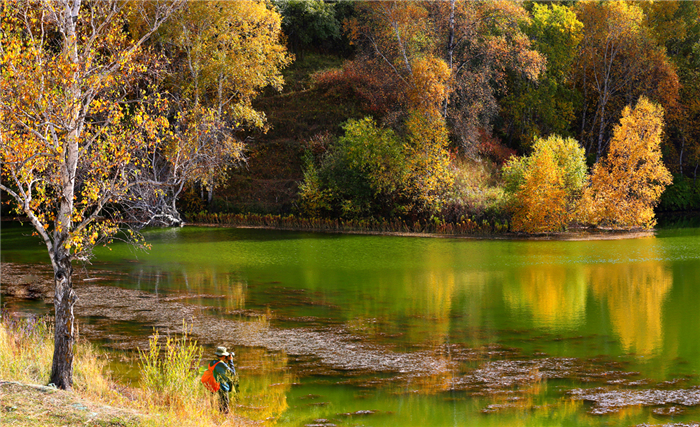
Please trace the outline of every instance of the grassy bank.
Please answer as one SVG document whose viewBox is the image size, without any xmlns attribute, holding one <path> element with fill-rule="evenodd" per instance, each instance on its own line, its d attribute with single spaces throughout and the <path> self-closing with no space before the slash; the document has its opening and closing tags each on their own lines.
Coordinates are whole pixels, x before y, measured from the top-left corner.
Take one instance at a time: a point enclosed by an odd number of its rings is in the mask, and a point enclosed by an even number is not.
<svg viewBox="0 0 700 427">
<path fill-rule="evenodd" d="M 151 342 L 150 349 L 142 354 L 141 361 L 142 380 L 138 386 L 128 386 L 117 382 L 111 378 L 106 368 L 106 356 L 88 342 L 79 339 L 75 347 L 74 370 L 74 388 L 71 393 L 36 384 L 46 384 L 49 378 L 53 348 L 53 329 L 49 319 L 21 318 L 3 312 L 0 321 L 0 395 L 3 403 L 0 408 L 2 425 L 41 426 L 89 425 L 108 426 L 235 426 L 250 425 L 251 421 L 233 414 L 227 416 L 219 414 L 214 396 L 205 390 L 199 382 L 202 348 L 186 336 L 174 339 L 166 339 L 162 345 L 156 336 Z"/>
</svg>

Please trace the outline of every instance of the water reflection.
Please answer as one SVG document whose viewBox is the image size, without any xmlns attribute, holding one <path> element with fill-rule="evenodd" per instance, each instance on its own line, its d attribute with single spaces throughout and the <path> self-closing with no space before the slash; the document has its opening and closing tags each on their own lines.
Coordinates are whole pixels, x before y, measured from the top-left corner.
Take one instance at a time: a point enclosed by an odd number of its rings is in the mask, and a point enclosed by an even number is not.
<svg viewBox="0 0 700 427">
<path fill-rule="evenodd" d="M 262 348 L 246 348 L 238 351 L 236 361 L 241 377 L 240 388 L 240 396 L 237 402 L 237 412 L 251 419 L 273 421 L 281 416 L 288 408 L 287 396 L 295 379 L 289 368 L 287 355 L 283 352 L 270 352 Z"/>
<path fill-rule="evenodd" d="M 512 285 L 504 288 L 504 298 L 508 306 L 516 312 L 531 312 L 535 326 L 556 331 L 576 329 L 585 322 L 585 316 L 588 284 L 583 269 L 556 265 L 547 267 L 539 266 L 532 266 L 517 269 L 512 280 Z"/>
<path fill-rule="evenodd" d="M 418 344 L 429 344 L 438 345 L 444 343 L 449 339 L 450 327 L 450 315 L 452 311 L 452 300 L 455 295 L 455 279 L 454 270 L 446 271 L 431 271 L 423 276 L 404 275 L 403 280 L 405 288 L 403 294 L 408 301 L 403 308 L 403 314 L 407 321 L 407 338 L 412 342 Z"/>
<path fill-rule="evenodd" d="M 214 307 L 226 312 L 241 310 L 246 308 L 247 281 L 241 278 L 234 272 L 223 272 L 210 266 L 201 266 L 201 268 L 195 268 L 180 266 L 176 268 L 162 268 L 162 266 L 136 266 L 127 278 L 121 280 L 125 287 L 152 292 L 169 300 L 183 299 L 193 303 Z M 177 297 L 182 294 L 182 298 Z"/>
<path fill-rule="evenodd" d="M 637 263 L 606 263 L 587 265 L 565 266 L 560 265 L 544 266 L 540 265 L 517 269 L 508 286 L 504 287 L 503 296 L 509 309 L 517 315 L 531 315 L 534 326 L 556 332 L 576 331 L 584 327 L 591 320 L 586 318 L 589 293 L 593 302 L 605 304 L 612 331 L 619 338 L 620 345 L 625 352 L 646 355 L 658 353 L 663 346 L 664 330 L 663 322 L 665 301 L 673 285 L 672 272 L 663 260 Z"/>
<path fill-rule="evenodd" d="M 625 351 L 644 355 L 658 353 L 663 344 L 663 310 L 665 301 L 673 283 L 671 271 L 664 263 L 658 261 L 629 264 L 612 264 L 589 267 L 587 273 L 594 296 L 599 300 L 606 301 L 614 331 L 619 338 L 622 347 Z M 670 358 L 676 355 L 666 354 Z"/>
<path fill-rule="evenodd" d="M 584 329 L 591 323 L 589 303 L 603 303 L 607 308 L 603 328 L 615 334 L 623 351 L 643 355 L 657 354 L 663 345 L 663 307 L 673 283 L 673 277 L 657 239 L 642 239 L 631 244 L 626 241 L 607 251 L 600 251 L 601 241 L 591 245 L 568 242 L 556 242 L 546 245 L 505 244 L 502 253 L 468 255 L 433 244 L 423 246 L 420 262 L 412 264 L 414 253 L 405 253 L 382 268 L 378 265 L 356 271 L 350 276 L 341 260 L 338 270 L 329 269 L 325 261 L 315 264 L 313 260 L 328 248 L 290 239 L 305 256 L 298 266 L 281 266 L 282 280 L 252 285 L 247 277 L 262 275 L 256 270 L 231 271 L 214 264 L 183 265 L 173 268 L 159 264 L 139 266 L 131 272 L 137 287 L 155 292 L 186 293 L 190 302 L 218 309 L 223 313 L 244 310 L 268 310 L 271 306 L 277 317 L 311 316 L 343 321 L 350 330 L 375 339 L 398 337 L 401 342 L 422 348 L 442 345 L 455 339 L 477 345 L 493 340 L 493 335 L 503 324 L 515 328 L 536 328 L 562 334 Z M 492 268 L 505 254 L 511 262 L 499 269 Z M 474 257 L 485 267 L 475 268 Z"/>
</svg>

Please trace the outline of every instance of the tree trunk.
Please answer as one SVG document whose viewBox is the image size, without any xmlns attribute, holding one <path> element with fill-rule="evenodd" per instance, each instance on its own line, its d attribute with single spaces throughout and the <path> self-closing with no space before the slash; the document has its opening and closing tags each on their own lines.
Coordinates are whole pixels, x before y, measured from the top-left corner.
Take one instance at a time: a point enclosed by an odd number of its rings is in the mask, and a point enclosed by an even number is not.
<svg viewBox="0 0 700 427">
<path fill-rule="evenodd" d="M 75 338 L 74 327 L 75 322 L 73 308 L 77 298 L 72 286 L 72 267 L 69 254 L 58 248 L 54 263 L 55 296 L 54 300 L 55 314 L 55 342 L 50 383 L 61 389 L 70 390 L 72 386 L 72 378 L 73 346 Z"/>
<path fill-rule="evenodd" d="M 681 142 L 682 141 L 680 153 L 679 158 L 679 168 L 680 174 L 682 177 L 683 173 L 683 157 L 685 144 L 686 138 L 684 134 L 682 136 Z"/>
<path fill-rule="evenodd" d="M 579 139 L 583 145 L 586 126 L 587 101 L 587 97 L 586 74 L 586 69 L 584 63 L 583 74 L 583 86 L 582 84 L 583 92 L 583 113 L 581 125 L 580 135 Z M 590 154 L 588 149 L 586 154 Z"/>
<path fill-rule="evenodd" d="M 76 27 L 82 0 L 65 1 L 61 15 L 65 38 L 63 52 L 76 67 L 73 73 L 72 83 L 66 92 L 69 96 L 67 105 L 72 109 L 64 144 L 64 152 L 60 164 L 61 193 L 59 211 L 54 223 L 53 244 L 49 251 L 54 271 L 55 293 L 54 301 L 55 313 L 55 335 L 54 350 L 50 382 L 60 389 L 70 390 L 72 386 L 72 372 L 74 333 L 74 316 L 73 309 L 76 299 L 72 286 L 72 270 L 70 249 L 66 247 L 73 227 L 72 219 L 77 165 L 80 154 L 79 143 L 84 117 L 81 116 L 83 95 L 80 84 L 78 45 L 78 38 Z"/>
<path fill-rule="evenodd" d="M 456 0 L 450 0 L 449 32 L 447 47 L 448 66 L 451 74 L 453 73 L 453 63 L 454 51 L 455 47 L 454 44 L 455 22 L 455 4 Z M 446 121 L 447 118 L 448 108 L 449 94 L 443 102 L 443 117 Z"/>
<path fill-rule="evenodd" d="M 213 195 L 214 189 L 214 173 L 212 169 L 210 169 L 209 172 L 208 178 L 209 184 L 207 188 L 207 207 L 210 212 L 212 208 Z"/>
<path fill-rule="evenodd" d="M 598 139 L 596 157 L 596 163 L 601 159 L 603 150 L 603 144 L 605 125 L 605 103 L 602 103 L 601 108 L 600 127 L 599 125 Z"/>
</svg>

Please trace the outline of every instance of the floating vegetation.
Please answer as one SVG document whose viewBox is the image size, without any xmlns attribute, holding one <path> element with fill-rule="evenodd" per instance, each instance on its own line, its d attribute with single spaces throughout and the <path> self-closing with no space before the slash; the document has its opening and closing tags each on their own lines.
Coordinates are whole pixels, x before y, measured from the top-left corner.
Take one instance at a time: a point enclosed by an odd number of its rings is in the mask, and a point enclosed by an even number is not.
<svg viewBox="0 0 700 427">
<path fill-rule="evenodd" d="M 335 427 L 338 425 L 326 419 L 316 419 L 310 424 L 306 424 L 303 426 L 308 427 Z"/>
<path fill-rule="evenodd" d="M 657 408 L 652 411 L 653 414 L 661 416 L 673 416 L 680 415 L 684 413 L 685 413 L 685 409 L 677 406 L 671 406 L 669 407 Z"/>
<path fill-rule="evenodd" d="M 344 413 L 336 414 L 339 416 L 350 417 L 359 416 L 363 416 L 372 415 L 378 413 L 378 411 L 374 410 L 358 410 L 358 411 L 350 413 Z"/>
<path fill-rule="evenodd" d="M 603 387 L 589 389 L 575 389 L 568 392 L 573 399 L 582 400 L 594 404 L 588 412 L 595 415 L 601 415 L 615 413 L 626 407 L 635 406 L 654 406 L 677 405 L 688 407 L 700 405 L 700 387 L 696 387 L 685 389 L 671 390 L 649 389 L 640 390 L 618 389 L 614 389 Z"/>
<path fill-rule="evenodd" d="M 694 422 L 690 422 L 692 423 L 683 423 L 661 424 L 641 424 L 634 427 L 700 427 L 700 423 Z"/>
<path fill-rule="evenodd" d="M 299 399 L 304 400 L 313 400 L 321 398 L 323 396 L 312 394 L 307 394 L 309 395 L 299 397 Z"/>
<path fill-rule="evenodd" d="M 489 405 L 485 408 L 480 411 L 483 413 L 493 413 L 508 409 L 512 410 L 513 409 L 522 409 L 527 407 L 516 402 L 507 402 L 509 403 L 493 404 Z"/>
</svg>

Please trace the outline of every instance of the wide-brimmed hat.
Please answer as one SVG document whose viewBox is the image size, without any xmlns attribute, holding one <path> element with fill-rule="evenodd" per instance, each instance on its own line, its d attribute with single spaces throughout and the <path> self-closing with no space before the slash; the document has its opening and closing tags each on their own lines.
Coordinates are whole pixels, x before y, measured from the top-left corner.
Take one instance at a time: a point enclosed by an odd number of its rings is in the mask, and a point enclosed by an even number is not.
<svg viewBox="0 0 700 427">
<path fill-rule="evenodd" d="M 215 355 L 220 356 L 228 356 L 231 354 L 227 351 L 226 347 L 218 347 L 215 353 Z"/>
</svg>

